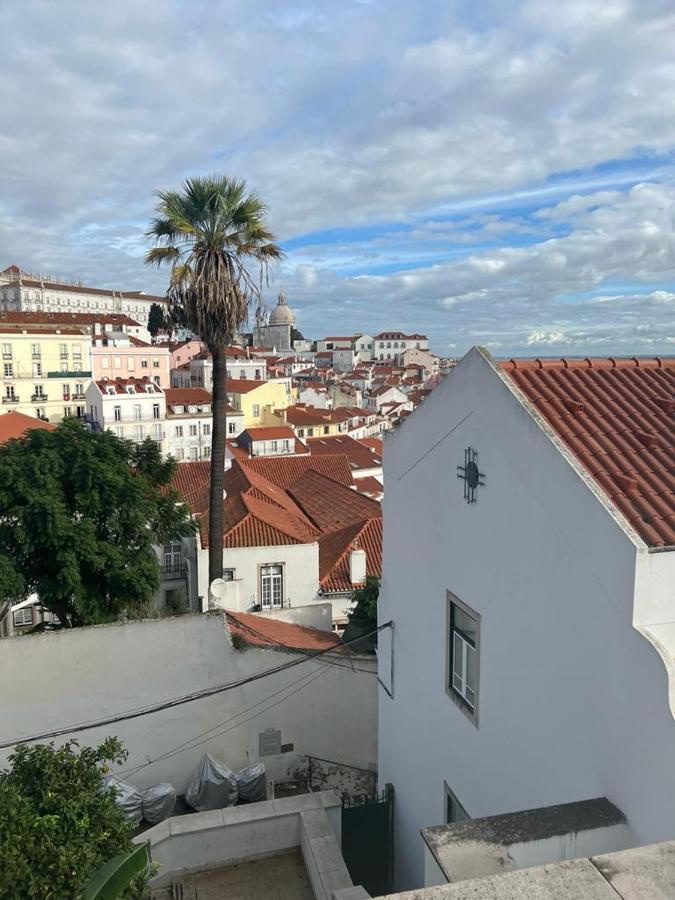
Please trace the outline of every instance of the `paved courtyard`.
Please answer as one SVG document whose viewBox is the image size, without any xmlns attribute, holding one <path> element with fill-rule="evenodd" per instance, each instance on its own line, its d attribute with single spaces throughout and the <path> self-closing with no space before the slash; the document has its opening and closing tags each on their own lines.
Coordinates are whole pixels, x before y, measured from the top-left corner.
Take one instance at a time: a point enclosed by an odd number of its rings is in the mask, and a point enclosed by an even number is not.
<svg viewBox="0 0 675 900">
<path fill-rule="evenodd" d="M 229 900 L 313 900 L 314 896 L 306 872 L 300 851 L 292 851 L 283 854 L 257 861 L 200 872 L 181 877 L 184 900 L 220 900 L 225 897 Z"/>
</svg>

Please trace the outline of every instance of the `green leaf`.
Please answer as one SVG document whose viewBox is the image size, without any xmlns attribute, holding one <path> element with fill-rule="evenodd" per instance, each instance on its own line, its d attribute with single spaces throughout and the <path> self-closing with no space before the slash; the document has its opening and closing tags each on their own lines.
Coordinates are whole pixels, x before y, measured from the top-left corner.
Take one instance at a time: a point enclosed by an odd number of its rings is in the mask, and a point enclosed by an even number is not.
<svg viewBox="0 0 675 900">
<path fill-rule="evenodd" d="M 149 860 L 148 853 L 149 842 L 138 846 L 130 852 L 120 854 L 97 870 L 84 889 L 82 895 L 83 900 L 115 900 L 129 887 L 134 879 L 146 869 Z"/>
</svg>

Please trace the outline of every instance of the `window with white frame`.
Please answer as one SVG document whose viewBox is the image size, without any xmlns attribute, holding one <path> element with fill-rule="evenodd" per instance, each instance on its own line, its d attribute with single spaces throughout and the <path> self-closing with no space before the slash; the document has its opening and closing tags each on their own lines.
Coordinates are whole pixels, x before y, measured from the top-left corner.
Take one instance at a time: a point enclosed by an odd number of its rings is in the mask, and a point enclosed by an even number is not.
<svg viewBox="0 0 675 900">
<path fill-rule="evenodd" d="M 471 818 L 466 811 L 446 782 L 444 782 L 445 816 L 445 824 L 449 824 L 457 822 L 467 821 Z"/>
<path fill-rule="evenodd" d="M 140 425 L 136 425 L 134 428 L 134 438 L 136 441 L 140 441 L 144 440 L 145 435 L 145 431 L 144 426 Z"/>
<path fill-rule="evenodd" d="M 121 421 L 121 406 L 117 405 L 118 406 L 115 406 L 113 410 L 114 414 L 114 421 Z"/>
<path fill-rule="evenodd" d="M 40 362 L 33 362 L 32 369 L 33 377 L 42 377 L 42 367 Z"/>
<path fill-rule="evenodd" d="M 203 449 L 203 458 L 206 459 L 210 459 L 211 448 L 209 446 L 205 446 Z"/>
<path fill-rule="evenodd" d="M 282 606 L 283 596 L 283 566 L 278 564 L 260 566 L 260 588 L 261 604 L 263 608 L 277 608 Z"/>
<path fill-rule="evenodd" d="M 33 624 L 33 608 L 29 606 L 13 612 L 13 622 L 14 626 L 24 626 Z"/>
<path fill-rule="evenodd" d="M 210 423 L 204 423 L 202 427 L 202 431 L 203 435 L 210 435 L 211 431 L 211 427 Z"/>
<path fill-rule="evenodd" d="M 236 434 L 236 422 L 230 420 L 228 423 L 228 433 L 232 435 Z"/>
<path fill-rule="evenodd" d="M 178 425 L 176 426 L 175 427 L 175 436 L 178 437 L 183 437 L 183 427 L 182 425 Z"/>
<path fill-rule="evenodd" d="M 198 426 L 195 424 L 190 424 L 189 427 L 189 435 L 192 436 L 197 436 L 198 432 Z"/>
<path fill-rule="evenodd" d="M 447 644 L 448 664 L 447 689 L 449 694 L 473 722 L 477 725 L 478 712 L 480 640 L 480 615 L 460 601 L 449 592 L 447 597 L 448 613 L 448 639 Z"/>
<path fill-rule="evenodd" d="M 182 448 L 178 448 L 175 452 L 175 456 L 176 460 L 180 461 L 184 460 L 184 451 Z"/>
<path fill-rule="evenodd" d="M 198 459 L 198 449 L 196 446 L 192 446 L 189 450 L 189 456 L 190 460 L 195 461 Z"/>
<path fill-rule="evenodd" d="M 182 560 L 181 543 L 172 543 L 164 546 L 164 565 L 166 569 L 175 570 L 180 568 Z"/>
<path fill-rule="evenodd" d="M 233 581 L 235 578 L 235 569 L 233 568 L 223 569 L 223 577 L 222 575 L 224 581 Z"/>
<path fill-rule="evenodd" d="M 153 440 L 162 440 L 162 427 L 160 423 L 158 423 L 153 425 Z"/>
<path fill-rule="evenodd" d="M 155 419 L 159 419 L 160 417 L 160 404 L 156 403 L 158 404 L 153 404 L 153 418 Z"/>
<path fill-rule="evenodd" d="M 260 416 L 260 405 L 256 404 L 253 404 L 252 411 L 252 415 L 256 418 Z"/>
<path fill-rule="evenodd" d="M 12 378 L 13 376 L 13 364 L 11 363 L 5 363 L 4 366 L 4 377 L 7 378 Z"/>
</svg>

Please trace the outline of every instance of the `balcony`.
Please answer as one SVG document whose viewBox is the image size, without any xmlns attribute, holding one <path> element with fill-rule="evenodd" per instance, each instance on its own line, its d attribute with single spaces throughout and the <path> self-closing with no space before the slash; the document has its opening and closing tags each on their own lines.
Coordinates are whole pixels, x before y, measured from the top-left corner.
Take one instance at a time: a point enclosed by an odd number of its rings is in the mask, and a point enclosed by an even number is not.
<svg viewBox="0 0 675 900">
<path fill-rule="evenodd" d="M 170 581 L 187 580 L 187 566 L 183 563 L 176 565 L 165 565 L 161 567 L 162 581 Z"/>
<path fill-rule="evenodd" d="M 17 396 L 4 396 L 2 399 L 2 403 L 5 404 L 12 404 L 19 403 L 19 397 Z"/>
<path fill-rule="evenodd" d="M 45 374 L 47 378 L 67 378 L 76 379 L 91 378 L 92 373 L 91 370 L 72 369 L 67 371 L 49 371 Z"/>
<path fill-rule="evenodd" d="M 48 399 L 48 395 L 44 394 L 32 394 L 31 397 L 31 401 L 34 402 L 46 402 Z"/>
</svg>

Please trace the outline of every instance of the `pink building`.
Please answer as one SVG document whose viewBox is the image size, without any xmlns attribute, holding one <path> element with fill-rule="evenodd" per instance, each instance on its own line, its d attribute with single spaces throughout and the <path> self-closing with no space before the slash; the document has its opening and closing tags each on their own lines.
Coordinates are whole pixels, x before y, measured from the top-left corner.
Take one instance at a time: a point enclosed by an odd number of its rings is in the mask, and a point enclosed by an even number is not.
<svg viewBox="0 0 675 900">
<path fill-rule="evenodd" d="M 189 339 L 191 340 L 180 341 L 162 342 L 156 345 L 158 347 L 167 348 L 170 354 L 170 368 L 174 369 L 188 362 L 193 358 L 206 349 L 203 343 L 198 339 Z"/>
<path fill-rule="evenodd" d="M 92 338 L 91 360 L 93 382 L 107 379 L 114 380 L 118 378 L 147 378 L 164 388 L 170 387 L 170 350 L 166 347 L 150 345 L 130 335 L 117 331 L 111 331 L 100 334 L 95 334 Z"/>
</svg>

